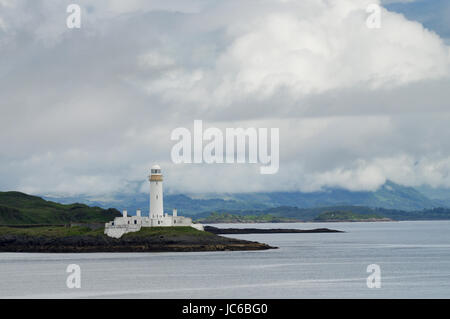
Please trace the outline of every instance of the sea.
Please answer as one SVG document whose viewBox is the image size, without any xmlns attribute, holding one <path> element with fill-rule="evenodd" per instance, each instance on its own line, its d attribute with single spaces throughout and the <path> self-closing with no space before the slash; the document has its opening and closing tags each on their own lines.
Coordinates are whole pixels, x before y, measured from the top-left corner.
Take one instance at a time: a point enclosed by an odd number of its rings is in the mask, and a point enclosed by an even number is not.
<svg viewBox="0 0 450 319">
<path fill-rule="evenodd" d="M 294 228 L 299 229 L 329 228 L 346 231 L 342 233 L 251 234 L 227 236 L 248 240 L 262 242 L 278 247 L 278 249 L 258 251 L 154 253 L 0 253 L 0 298 L 232 298 L 450 298 L 450 221 L 405 221 L 399 222 L 241 224 L 215 224 L 216 227 Z M 80 288 L 74 287 L 74 282 L 79 283 Z"/>
</svg>

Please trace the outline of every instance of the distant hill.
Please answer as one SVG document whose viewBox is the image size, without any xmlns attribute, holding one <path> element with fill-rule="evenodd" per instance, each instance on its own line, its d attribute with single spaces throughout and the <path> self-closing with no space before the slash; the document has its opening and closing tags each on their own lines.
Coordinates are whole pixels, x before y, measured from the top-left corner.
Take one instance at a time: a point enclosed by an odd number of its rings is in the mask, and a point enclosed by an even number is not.
<svg viewBox="0 0 450 319">
<path fill-rule="evenodd" d="M 293 219 L 308 222 L 316 221 L 319 216 L 332 212 L 345 212 L 351 221 L 351 216 L 361 219 L 380 218 L 387 218 L 398 221 L 413 220 L 450 220 L 450 208 L 437 208 L 413 211 L 408 211 L 378 208 L 374 208 L 363 206 L 332 206 L 309 208 L 301 208 L 295 207 L 283 206 L 281 207 L 276 207 L 263 210 L 231 211 L 219 211 L 212 213 L 202 213 L 197 216 L 197 220 L 209 220 L 221 215 L 235 215 L 244 220 L 241 216 L 249 216 L 254 219 L 258 219 L 258 216 L 271 216 L 274 218 Z"/>
<path fill-rule="evenodd" d="M 402 186 L 392 182 L 388 181 L 376 191 L 352 191 L 334 188 L 321 191 L 308 193 L 298 192 L 265 192 L 241 193 L 193 194 L 171 194 L 167 191 L 164 196 L 164 205 L 165 211 L 170 213 L 173 208 L 177 208 L 180 214 L 195 217 L 204 212 L 209 213 L 217 211 L 260 210 L 285 206 L 301 208 L 309 208 L 333 206 L 358 206 L 408 211 L 417 211 L 441 207 L 450 207 L 450 191 L 445 189 L 437 190 L 423 189 L 425 194 L 415 188 Z M 99 196 L 82 195 L 74 197 L 46 197 L 52 200 L 64 203 L 82 202 L 91 206 L 108 207 L 115 207 L 120 210 L 127 209 L 130 214 L 134 214 L 137 209 L 141 209 L 144 214 L 148 214 L 149 199 L 148 194 L 140 192 L 141 183 L 136 183 L 136 185 L 130 184 L 128 188 L 129 194 L 118 193 Z"/>
<path fill-rule="evenodd" d="M 432 208 L 442 206 L 440 203 L 434 202 L 412 187 L 407 187 L 396 184 L 390 181 L 388 181 L 376 191 L 352 191 L 341 189 L 325 189 L 324 191 L 307 193 L 297 192 L 280 192 L 264 193 L 236 194 L 228 197 L 234 200 L 257 202 L 273 207 L 282 206 L 290 206 L 302 208 L 308 208 L 326 206 L 342 206 L 347 205 L 358 206 L 377 207 L 389 209 L 396 209 L 409 211 Z"/>
<path fill-rule="evenodd" d="M 442 188 L 435 188 L 428 186 L 420 186 L 415 188 L 417 189 L 417 190 L 428 198 L 432 200 L 433 202 L 439 206 L 444 207 L 450 207 L 450 189 Z"/>
<path fill-rule="evenodd" d="M 391 221 L 391 219 L 382 216 L 377 214 L 361 214 L 345 211 L 328 211 L 318 215 L 314 220 L 316 222 L 328 222 L 349 221 L 353 222 L 358 221 Z"/>
<path fill-rule="evenodd" d="M 294 218 L 287 218 L 279 216 L 275 216 L 268 214 L 243 215 L 225 213 L 211 213 L 209 216 L 195 220 L 200 223 L 206 224 L 221 223 L 267 223 L 290 222 L 298 222 L 298 220 Z"/>
<path fill-rule="evenodd" d="M 388 183 L 371 195 L 378 199 L 377 203 L 386 206 L 374 207 L 367 205 L 358 205 L 361 201 L 352 200 L 348 197 L 350 204 L 320 205 L 322 203 L 339 202 L 351 192 L 343 191 L 334 198 L 329 197 L 330 193 L 317 195 L 315 201 L 298 202 L 298 197 L 305 199 L 309 196 L 314 197 L 313 195 L 304 193 L 264 193 L 236 194 L 223 198 L 192 198 L 186 195 L 168 195 L 164 197 L 165 208 L 166 212 L 170 212 L 171 208 L 178 208 L 180 214 L 190 215 L 197 220 L 213 220 L 226 215 L 228 220 L 265 221 L 282 221 L 288 219 L 293 220 L 312 221 L 324 212 L 333 211 L 343 211 L 355 214 L 370 215 L 375 215 L 396 220 L 427 220 L 450 219 L 450 208 L 441 208 L 437 207 L 423 208 L 425 206 L 433 206 L 433 203 L 415 190 L 410 188 Z M 86 200 L 90 205 L 82 204 L 62 204 L 18 192 L 0 192 L 0 225 L 11 224 L 62 224 L 70 222 L 107 222 L 120 215 L 119 210 L 99 208 L 101 202 L 96 202 L 95 207 L 90 207 L 95 202 Z M 137 194 L 133 197 L 124 195 L 110 204 L 122 209 L 128 209 L 129 213 L 134 214 L 133 207 L 147 211 L 148 199 L 146 194 Z M 308 207 L 299 207 L 288 205 L 274 206 L 279 203 L 295 203 Z M 389 207 L 416 207 L 420 208 L 406 210 Z M 399 205 L 400 198 L 404 198 L 408 205 Z M 64 198 L 63 201 L 74 201 L 75 198 Z M 418 202 L 424 200 L 425 205 Z M 103 202 L 103 207 L 109 207 Z M 315 202 L 317 206 L 310 207 Z M 146 199 L 139 199 L 141 195 Z M 317 198 L 323 196 L 322 201 Z M 337 194 L 336 190 L 331 193 Z M 360 199 L 365 196 L 356 197 Z M 235 217 L 229 215 L 240 215 Z M 260 203 L 256 202 L 259 198 Z"/>
<path fill-rule="evenodd" d="M 114 217 L 122 215 L 115 209 L 105 209 L 98 207 L 90 207 L 84 204 L 79 203 L 67 205 L 45 200 L 39 197 L 25 194 L 20 192 L 0 192 L 0 225 L 35 224 L 63 224 L 71 222 L 76 222 L 95 223 L 111 221 Z"/>
<path fill-rule="evenodd" d="M 165 195 L 164 196 L 164 211 L 171 214 L 173 209 L 177 207 L 179 215 L 194 216 L 202 212 L 209 212 L 226 209 L 227 210 L 253 209 L 260 210 L 270 207 L 269 205 L 255 202 L 250 202 L 239 200 L 232 200 L 221 198 L 193 198 L 187 195 L 181 194 Z M 135 214 L 136 210 L 141 209 L 143 215 L 148 215 L 149 207 L 149 198 L 148 194 L 138 192 L 132 195 L 118 194 L 107 196 L 94 197 L 90 196 L 62 197 L 45 197 L 48 199 L 63 203 L 82 202 L 91 206 L 110 207 L 115 207 L 121 211 L 126 209 L 130 215 Z"/>
</svg>

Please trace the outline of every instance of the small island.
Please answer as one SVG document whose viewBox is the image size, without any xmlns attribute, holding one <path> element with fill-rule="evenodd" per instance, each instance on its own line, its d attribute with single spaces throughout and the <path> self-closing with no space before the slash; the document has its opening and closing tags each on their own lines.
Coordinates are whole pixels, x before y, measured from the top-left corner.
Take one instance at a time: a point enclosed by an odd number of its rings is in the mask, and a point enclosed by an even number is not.
<svg viewBox="0 0 450 319">
<path fill-rule="evenodd" d="M 298 229 L 272 228 L 271 229 L 257 228 L 219 228 L 211 226 L 205 226 L 205 231 L 207 231 L 216 234 L 262 234 L 281 233 L 285 233 L 283 234 L 290 233 L 343 233 L 343 231 L 325 228 L 307 229 L 308 230 Z"/>
<path fill-rule="evenodd" d="M 263 250 L 278 248 L 261 243 L 224 237 L 205 231 L 200 231 L 191 227 L 159 227 L 143 228 L 139 231 L 125 234 L 119 239 L 108 237 L 102 228 L 94 229 L 84 226 L 48 226 L 26 227 L 12 227 L 0 226 L 0 252 L 25 252 L 58 253 L 82 253 L 105 252 L 182 252 L 207 251 Z"/>
</svg>

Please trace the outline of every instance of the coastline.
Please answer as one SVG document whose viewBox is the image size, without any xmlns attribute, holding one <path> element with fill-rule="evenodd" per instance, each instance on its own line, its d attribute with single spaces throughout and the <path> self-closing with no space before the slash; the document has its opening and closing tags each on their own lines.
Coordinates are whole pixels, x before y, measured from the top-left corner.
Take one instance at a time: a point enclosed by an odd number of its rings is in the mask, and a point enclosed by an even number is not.
<svg viewBox="0 0 450 319">
<path fill-rule="evenodd" d="M 254 242 L 247 242 L 243 241 L 240 243 L 208 244 L 154 244 L 146 245 L 138 244 L 134 245 L 102 246 L 91 245 L 85 246 L 72 245 L 68 246 L 50 245 L 10 245 L 7 247 L 0 247 L 0 253 L 106 253 L 149 252 L 196 252 L 219 251 L 250 251 L 274 249 L 278 249 L 278 247 L 273 247 L 266 244 Z"/>
<path fill-rule="evenodd" d="M 0 231 L 0 252 L 78 253 L 119 252 L 182 252 L 215 251 L 238 251 L 276 249 L 275 247 L 262 243 L 231 238 L 219 236 L 212 233 L 199 231 L 190 227 L 173 227 L 169 229 L 151 229 L 127 234 L 118 239 L 109 237 L 98 231 L 93 231 L 86 229 L 78 229 L 80 234 L 73 235 L 55 234 L 55 230 L 61 232 L 66 230 L 54 228 L 44 229 L 37 235 L 30 234 L 28 229 L 17 229 Z M 68 230 L 73 232 L 73 228 Z M 45 236 L 45 232 L 50 233 Z"/>
</svg>

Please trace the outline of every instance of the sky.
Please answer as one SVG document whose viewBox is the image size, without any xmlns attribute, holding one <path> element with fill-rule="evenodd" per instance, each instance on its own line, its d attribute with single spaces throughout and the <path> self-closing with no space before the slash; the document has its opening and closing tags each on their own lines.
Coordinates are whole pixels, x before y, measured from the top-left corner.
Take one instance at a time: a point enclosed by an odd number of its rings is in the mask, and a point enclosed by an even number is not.
<svg viewBox="0 0 450 319">
<path fill-rule="evenodd" d="M 0 0 L 0 191 L 17 190 L 33 194 L 90 195 L 131 191 L 130 185 L 137 182 L 147 192 L 150 167 L 157 162 L 162 167 L 167 191 L 190 193 L 274 191 L 315 191 L 333 187 L 355 190 L 375 190 L 389 179 L 402 185 L 450 188 L 450 2 L 442 0 L 413 1 L 338 0 L 199 0 L 145 1 L 141 0 L 43 1 Z M 279 171 L 271 175 L 260 175 L 259 164 L 175 164 L 171 157 L 171 132 L 180 126 L 193 130 L 194 120 L 202 120 L 204 128 L 279 128 Z M 81 6 L 81 28 L 68 29 L 66 7 L 72 3 Z M 380 29 L 367 28 L 368 4 L 381 4 Z"/>
</svg>

